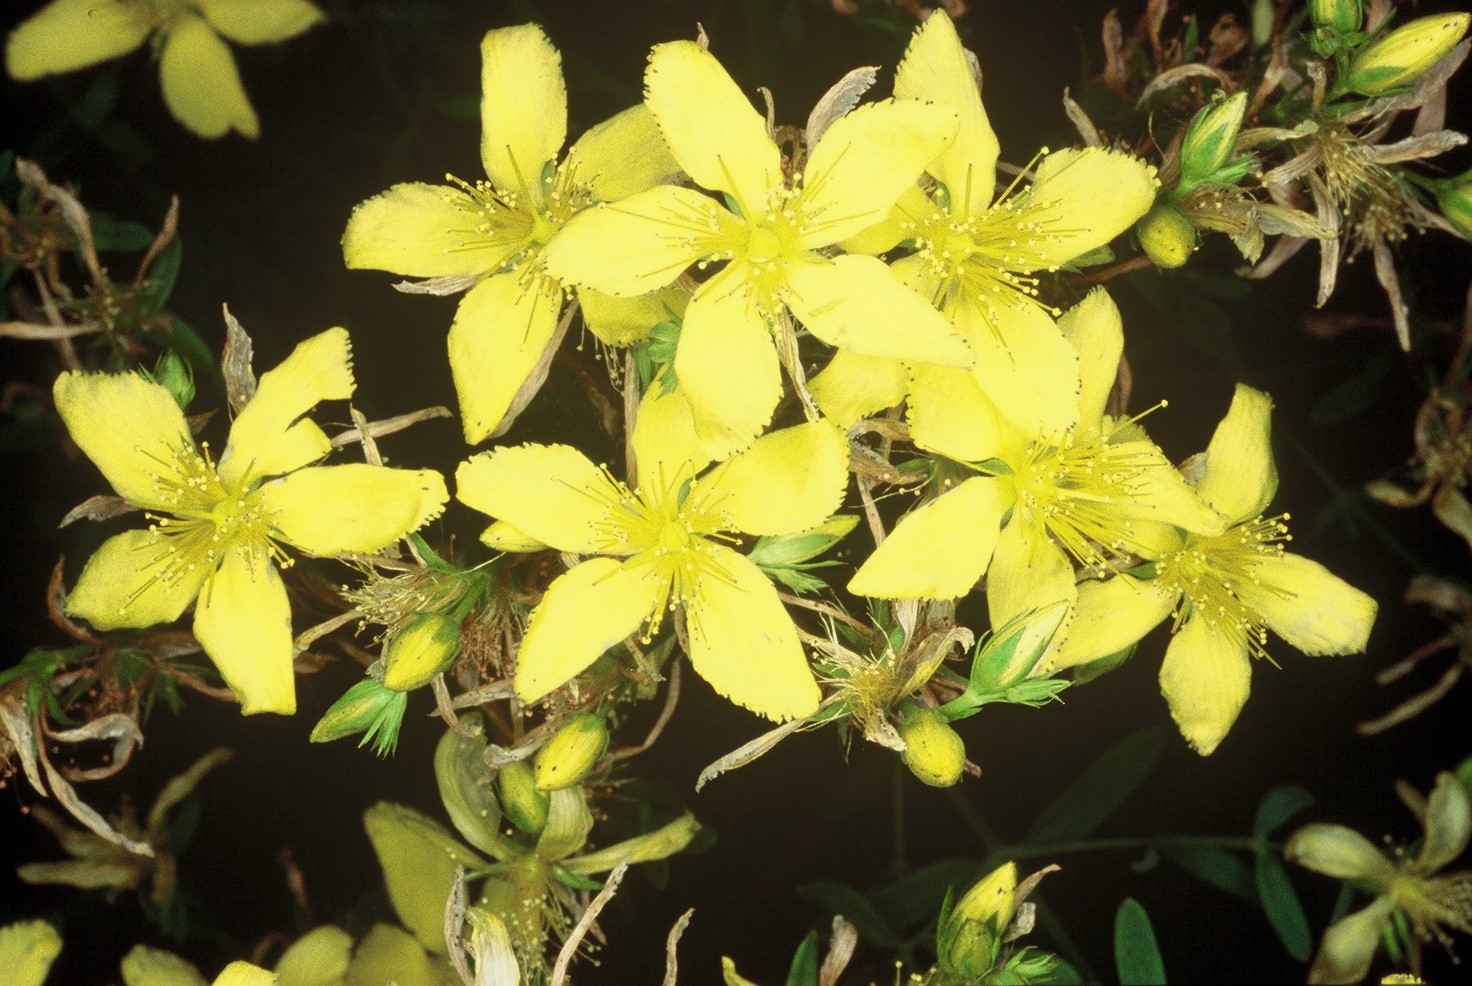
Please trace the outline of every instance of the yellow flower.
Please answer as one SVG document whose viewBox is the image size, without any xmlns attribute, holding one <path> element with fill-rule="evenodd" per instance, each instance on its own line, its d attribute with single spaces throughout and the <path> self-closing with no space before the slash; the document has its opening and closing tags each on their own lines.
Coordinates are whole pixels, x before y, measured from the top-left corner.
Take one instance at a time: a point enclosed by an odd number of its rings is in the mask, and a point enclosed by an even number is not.
<svg viewBox="0 0 1472 986">
<path fill-rule="evenodd" d="M 449 357 L 467 441 L 473 444 L 502 433 L 529 398 L 545 371 L 544 355 L 553 347 L 563 304 L 563 285 L 541 265 L 545 247 L 571 217 L 595 202 L 619 198 L 652 186 L 677 171 L 642 103 L 585 132 L 558 165 L 567 130 L 567 100 L 559 53 L 539 27 L 531 24 L 489 31 L 482 42 L 481 160 L 489 179 L 470 184 L 448 175 L 452 185 L 401 183 L 355 207 L 342 239 L 347 267 L 379 269 L 430 280 L 421 290 L 444 294 L 469 288 L 457 311 L 449 336 Z M 623 322 L 623 306 L 598 298 L 584 313 L 593 332 L 611 346 L 634 342 Z"/>
<path fill-rule="evenodd" d="M 6 45 L 6 67 L 12 78 L 24 81 L 83 68 L 128 54 L 152 36 L 159 60 L 163 100 L 176 120 L 201 137 L 218 139 L 233 129 L 250 139 L 259 136 L 259 122 L 243 88 L 235 62 L 224 39 L 248 45 L 281 42 L 301 33 L 325 18 L 321 11 L 307 0 L 55 0 L 13 31 Z"/>
<path fill-rule="evenodd" d="M 206 986 L 206 980 L 193 964 L 169 952 L 138 944 L 122 959 L 121 972 L 124 986 Z M 278 979 L 269 971 L 245 961 L 234 961 L 225 967 L 209 986 L 272 986 Z"/>
<path fill-rule="evenodd" d="M 1392 913 L 1400 910 L 1409 920 L 1416 939 L 1402 942 L 1411 949 L 1413 971 L 1420 973 L 1419 943 L 1435 939 L 1449 947 L 1448 928 L 1472 934 L 1472 870 L 1436 875 L 1465 852 L 1472 830 L 1472 803 L 1465 788 L 1452 773 L 1442 772 L 1429 798 L 1422 802 L 1416 791 L 1407 799 L 1421 819 L 1425 837 L 1414 859 L 1399 851 L 1392 861 L 1360 833 L 1336 824 L 1314 823 L 1295 832 L 1284 846 L 1284 858 L 1310 869 L 1372 889 L 1377 895 L 1369 905 L 1328 927 L 1309 973 L 1308 983 L 1357 983 L 1363 980 L 1381 940 L 1393 928 Z"/>
<path fill-rule="evenodd" d="M 840 354 L 813 382 L 813 394 L 826 413 L 845 423 L 905 399 L 934 403 L 959 390 L 974 390 L 990 398 L 1001 415 L 1026 432 L 1055 437 L 1077 424 L 1073 385 L 1075 356 L 1055 325 L 1053 311 L 1037 299 L 1037 271 L 1050 270 L 1112 240 L 1148 211 L 1156 194 L 1153 170 L 1131 155 L 1100 149 L 1058 151 L 1041 158 L 1033 184 L 1022 192 L 994 195 L 998 144 L 983 106 L 977 81 L 950 19 L 936 11 L 916 33 L 896 74 L 895 96 L 932 100 L 960 115 L 958 138 L 927 167 L 938 183 L 929 196 L 913 187 L 903 195 L 890 219 L 848 245 L 878 252 L 912 239 L 918 251 L 893 265 L 898 276 L 942 311 L 977 354 L 969 373 L 928 368 L 908 376 L 902 366 Z M 916 440 L 926 445 L 923 423 L 915 432 Z"/>
<path fill-rule="evenodd" d="M 506 447 L 470 459 L 457 471 L 457 499 L 502 520 L 487 535 L 503 546 L 508 525 L 527 546 L 549 546 L 568 553 L 603 556 L 585 560 L 554 581 L 533 613 L 518 655 L 514 685 L 522 701 L 535 701 L 566 682 L 645 623 L 652 634 L 667 611 L 683 613 L 693 667 L 723 696 L 779 722 L 815 712 L 820 696 L 792 622 L 769 580 L 753 562 L 727 545 L 730 532 L 780 536 L 806 530 L 824 521 L 839 504 L 846 484 L 847 444 L 839 430 L 823 421 L 772 432 L 706 473 L 688 413 L 674 395 L 659 398 L 656 387 L 646 398 L 635 431 L 638 482 L 631 490 L 568 445 Z"/>
<path fill-rule="evenodd" d="M 955 132 L 952 111 L 906 99 L 859 107 L 832 123 L 810 150 L 801 173 L 785 176 L 782 155 L 759 115 L 716 59 L 696 43 L 678 42 L 655 46 L 646 74 L 646 102 L 678 165 L 702 188 L 726 194 L 732 209 L 691 188 L 661 187 L 579 215 L 547 250 L 548 268 L 565 279 L 616 296 L 640 295 L 670 284 L 691 265 L 726 260 L 726 267 L 701 285 L 688 305 L 672 366 L 705 430 L 723 430 L 747 442 L 766 427 L 782 393 L 779 352 L 795 359 L 790 316 L 796 316 L 813 336 L 843 351 L 969 367 L 973 353 L 926 302 L 900 284 L 883 263 L 869 256 L 828 256 L 822 251 L 880 220 Z"/>
<path fill-rule="evenodd" d="M 306 340 L 278 367 L 262 376 L 254 396 L 239 413 L 218 464 L 197 450 L 182 413 L 164 388 L 135 375 L 63 373 L 54 384 L 55 404 L 72 437 L 124 499 L 149 512 L 150 527 L 113 536 L 88 561 L 65 609 L 101 630 L 149 626 L 174 620 L 197 598 L 194 633 L 242 704 L 243 713 L 295 711 L 290 610 L 277 565 L 291 564 L 282 543 L 321 557 L 380 550 L 439 514 L 448 496 L 442 478 L 433 471 L 392 469 L 364 464 L 310 466 L 332 449 L 328 437 L 303 415 L 322 400 L 349 398 L 353 390 L 348 333 L 338 327 Z"/>
<path fill-rule="evenodd" d="M 1095 573 L 1108 570 L 1111 562 L 1147 546 L 1138 527 L 1152 532 L 1158 522 L 1219 533 L 1222 519 L 1192 492 L 1181 475 L 1131 421 L 1116 422 L 1103 414 L 1123 345 L 1119 314 L 1106 292 L 1097 288 L 1059 321 L 1081 369 L 1069 384 L 1080 426 L 1057 440 L 1040 440 L 993 414 L 985 397 L 967 390 L 950 403 L 959 412 L 935 423 L 936 451 L 978 472 L 902 519 L 854 576 L 847 588 L 858 594 L 878 597 L 939 599 L 960 597 L 985 574 L 991 623 L 999 627 L 1019 613 L 1076 598 L 1073 560 Z"/>
<path fill-rule="evenodd" d="M 1226 735 L 1249 695 L 1252 656 L 1264 657 L 1268 629 L 1310 656 L 1363 651 L 1377 608 L 1374 600 L 1308 559 L 1283 551 L 1287 519 L 1261 516 L 1277 490 L 1277 476 L 1269 444 L 1271 400 L 1264 394 L 1239 384 L 1229 411 L 1214 433 L 1197 492 L 1234 525 L 1223 532 L 1198 534 L 1176 532 L 1165 535 L 1153 554 L 1155 575 L 1148 579 L 1122 574 L 1103 582 L 1081 584 L 1075 621 L 1053 662 L 1057 668 L 1077 665 L 1122 650 L 1174 612 L 1174 633 L 1160 673 L 1161 689 L 1184 738 L 1202 755 L 1210 754 Z"/>
</svg>

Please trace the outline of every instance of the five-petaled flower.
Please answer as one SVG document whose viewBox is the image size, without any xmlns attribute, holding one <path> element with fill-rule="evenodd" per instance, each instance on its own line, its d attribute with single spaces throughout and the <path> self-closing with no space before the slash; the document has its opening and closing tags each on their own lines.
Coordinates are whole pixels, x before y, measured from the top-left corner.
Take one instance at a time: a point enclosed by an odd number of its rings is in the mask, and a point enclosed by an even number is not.
<svg viewBox="0 0 1472 986">
<path fill-rule="evenodd" d="M 496 547 L 545 547 L 590 556 L 554 581 L 533 612 L 517 658 L 514 686 L 523 701 L 534 701 L 562 685 L 644 624 L 652 635 L 668 611 L 683 614 L 692 665 L 720 694 L 769 718 L 783 720 L 809 715 L 818 707 L 819 691 L 791 620 L 767 576 L 732 544 L 731 532 L 758 535 L 787 535 L 818 526 L 839 506 L 847 480 L 847 442 L 835 426 L 820 420 L 770 433 L 707 472 L 687 406 L 675 393 L 659 397 L 657 388 L 645 397 L 635 432 L 636 482 L 631 490 L 568 445 L 504 447 L 470 459 L 457 470 L 457 499 L 500 520 L 483 538 Z"/>
<path fill-rule="evenodd" d="M 1262 517 L 1277 489 L 1277 475 L 1270 446 L 1270 399 L 1263 393 L 1239 384 L 1229 411 L 1212 436 L 1197 493 L 1233 525 L 1218 533 L 1163 532 L 1153 553 L 1153 578 L 1121 573 L 1106 581 L 1081 584 L 1074 623 L 1054 659 L 1055 668 L 1077 665 L 1124 649 L 1174 612 L 1174 632 L 1160 674 L 1161 689 L 1184 738 L 1202 755 L 1210 754 L 1227 734 L 1249 695 L 1252 656 L 1264 657 L 1268 629 L 1309 655 L 1346 654 L 1363 650 L 1376 613 L 1376 602 L 1311 560 L 1282 550 L 1287 537 L 1286 517 Z"/>
<path fill-rule="evenodd" d="M 380 269 L 431 280 L 420 289 L 441 294 L 470 288 L 459 306 L 449 334 L 449 358 L 467 442 L 474 444 L 503 433 L 545 375 L 545 353 L 555 345 L 564 292 L 561 282 L 542 266 L 544 249 L 569 219 L 588 206 L 649 188 L 677 171 L 642 103 L 587 131 L 558 165 L 556 158 L 567 137 L 567 101 L 560 56 L 540 27 L 531 24 L 489 31 L 482 42 L 481 160 L 489 179 L 470 184 L 448 176 L 453 185 L 402 183 L 360 204 L 350 217 L 342 242 L 347 267 Z M 635 340 L 622 313 L 637 302 L 598 298 L 583 308 L 590 329 L 607 345 L 626 345 Z M 603 242 L 601 248 L 615 253 L 621 246 Z"/>
<path fill-rule="evenodd" d="M 1148 546 L 1147 534 L 1166 524 L 1219 534 L 1223 519 L 1192 492 L 1181 475 L 1132 420 L 1117 421 L 1103 413 L 1124 345 L 1118 310 L 1103 289 L 1096 289 L 1059 319 L 1063 335 L 1078 354 L 1073 386 L 1079 426 L 1055 440 L 1039 439 L 994 413 L 985 397 L 969 390 L 957 395 L 950 415 L 930 430 L 933 450 L 979 474 L 971 476 L 903 518 L 849 582 L 850 591 L 871 597 L 942 599 L 962 596 L 985 574 L 991 623 L 998 627 L 1025 611 L 1076 598 L 1074 562 L 1097 574 Z"/>
<path fill-rule="evenodd" d="M 796 360 L 791 317 L 795 315 L 813 336 L 843 351 L 965 367 L 974 360 L 970 349 L 929 304 L 902 285 L 881 261 L 865 256 L 828 256 L 824 250 L 884 218 L 898 197 L 955 135 L 955 113 L 914 100 L 894 100 L 857 108 L 833 122 L 811 148 L 800 173 L 786 175 L 780 150 L 760 116 L 717 60 L 694 42 L 656 45 L 646 72 L 646 101 L 676 162 L 701 187 L 725 194 L 731 208 L 693 189 L 664 186 L 579 215 L 547 250 L 548 269 L 568 280 L 616 296 L 641 295 L 670 284 L 691 265 L 726 260 L 727 266 L 697 289 L 686 312 L 673 364 L 680 386 L 687 392 L 702 433 L 744 444 L 765 429 L 781 396 L 781 362 Z"/>
<path fill-rule="evenodd" d="M 302 416 L 322 400 L 350 398 L 353 386 L 347 331 L 336 327 L 302 342 L 277 368 L 262 375 L 255 393 L 238 414 L 218 463 L 197 449 L 183 415 L 166 389 L 139 376 L 66 372 L 55 381 L 55 404 L 74 442 L 91 458 L 121 497 L 148 512 L 150 527 L 118 534 L 105 542 L 87 563 L 65 609 L 101 630 L 145 627 L 174 620 L 197 598 L 193 632 L 247 712 L 293 713 L 295 706 L 290 609 L 277 565 L 291 564 L 283 543 L 320 557 L 380 550 L 439 515 L 448 496 L 438 472 L 356 464 L 313 466 L 332 449 L 325 432 Z"/>
<path fill-rule="evenodd" d="M 250 139 L 259 136 L 259 121 L 244 90 L 233 56 L 222 37 L 247 46 L 289 40 L 323 20 L 323 13 L 308 0 L 124 0 L 55 0 L 13 31 L 6 45 L 7 72 L 17 80 L 31 80 L 51 74 L 73 71 L 128 54 L 152 36 L 158 52 L 163 97 L 171 113 L 181 124 L 203 138 L 220 138 L 233 129 Z"/>
<path fill-rule="evenodd" d="M 970 372 L 935 366 L 910 366 L 841 352 L 813 382 L 813 394 L 826 413 L 845 423 L 909 398 L 912 413 L 921 405 L 943 404 L 956 392 L 972 391 L 990 398 L 999 414 L 1026 432 L 1055 438 L 1076 424 L 1075 356 L 1054 322 L 1054 312 L 1037 298 L 1037 272 L 1051 270 L 1110 241 L 1146 213 L 1155 197 L 1154 170 L 1132 155 L 1102 149 L 1062 150 L 1043 156 L 1030 187 L 995 195 L 999 146 L 982 103 L 978 82 L 949 18 L 937 11 L 916 33 L 896 74 L 895 96 L 929 100 L 952 109 L 961 117 L 957 138 L 926 169 L 938 182 L 928 195 L 915 186 L 901 196 L 892 215 L 844 246 L 878 252 L 910 240 L 918 249 L 893 264 L 894 273 L 943 312 L 977 355 Z"/>
</svg>

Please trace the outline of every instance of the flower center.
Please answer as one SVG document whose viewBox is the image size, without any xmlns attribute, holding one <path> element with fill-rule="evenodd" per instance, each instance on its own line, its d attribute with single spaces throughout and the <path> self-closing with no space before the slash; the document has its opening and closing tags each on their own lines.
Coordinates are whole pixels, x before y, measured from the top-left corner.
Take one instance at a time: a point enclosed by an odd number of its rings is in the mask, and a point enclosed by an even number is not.
<svg viewBox="0 0 1472 986">
<path fill-rule="evenodd" d="M 1181 594 L 1174 625 L 1178 628 L 1186 618 L 1202 620 L 1216 632 L 1245 643 L 1253 655 L 1265 657 L 1266 629 L 1261 617 L 1241 600 L 1241 586 L 1252 584 L 1277 593 L 1288 593 L 1288 589 L 1262 583 L 1261 562 L 1283 555 L 1283 542 L 1290 540 L 1285 514 L 1271 518 L 1257 518 L 1214 536 L 1189 535 L 1183 547 L 1156 561 L 1157 581 Z"/>
</svg>

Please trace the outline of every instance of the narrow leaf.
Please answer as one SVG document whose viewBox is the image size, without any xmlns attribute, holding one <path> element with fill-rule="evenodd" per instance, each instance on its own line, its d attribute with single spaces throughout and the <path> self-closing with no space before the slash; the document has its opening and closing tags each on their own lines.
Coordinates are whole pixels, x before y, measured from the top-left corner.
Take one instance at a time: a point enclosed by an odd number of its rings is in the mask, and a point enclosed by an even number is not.
<svg viewBox="0 0 1472 986">
<path fill-rule="evenodd" d="M 1300 903 L 1285 870 L 1274 855 L 1259 852 L 1256 862 L 1256 876 L 1259 898 L 1277 935 L 1290 955 L 1301 962 L 1308 961 L 1312 945 L 1309 927 Z"/>
<path fill-rule="evenodd" d="M 810 882 L 799 887 L 797 891 L 799 897 L 822 908 L 830 914 L 842 915 L 856 927 L 862 937 L 873 945 L 882 949 L 899 948 L 902 936 L 889 923 L 866 897 L 853 888 L 837 881 L 824 879 Z"/>
<path fill-rule="evenodd" d="M 1120 905 L 1115 917 L 1114 942 L 1116 968 L 1121 986 L 1146 986 L 1166 983 L 1166 976 L 1151 922 L 1144 908 L 1134 898 L 1126 898 Z"/>
<path fill-rule="evenodd" d="M 1254 905 L 1259 902 L 1253 873 L 1244 862 L 1224 850 L 1210 846 L 1174 845 L 1168 843 L 1161 846 L 1162 852 L 1183 868 L 1207 884 L 1238 897 Z"/>
<path fill-rule="evenodd" d="M 1163 734 L 1158 728 L 1150 727 L 1133 732 L 1103 754 L 1068 788 L 1052 801 L 1037 817 L 1024 840 L 1027 844 L 1046 844 L 1084 837 L 1101 825 L 1147 777 L 1157 761 L 1163 744 Z"/>
<path fill-rule="evenodd" d="M 1279 785 L 1270 790 L 1259 805 L 1256 814 L 1253 829 L 1254 836 L 1260 839 L 1264 839 L 1295 815 L 1311 806 L 1314 802 L 1313 796 L 1303 788 L 1292 785 Z"/>
<path fill-rule="evenodd" d="M 810 931 L 800 944 L 793 958 L 786 981 L 786 986 L 818 986 L 819 940 L 817 931 Z"/>
</svg>

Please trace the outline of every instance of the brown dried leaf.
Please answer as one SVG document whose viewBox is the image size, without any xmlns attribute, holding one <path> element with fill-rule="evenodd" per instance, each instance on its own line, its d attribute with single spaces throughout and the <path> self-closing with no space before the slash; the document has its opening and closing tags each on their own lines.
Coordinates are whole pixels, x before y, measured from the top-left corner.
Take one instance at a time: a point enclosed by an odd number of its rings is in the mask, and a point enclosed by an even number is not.
<svg viewBox="0 0 1472 986">
<path fill-rule="evenodd" d="M 43 796 L 49 794 L 40 773 L 35 734 L 32 728 L 32 720 L 19 699 L 9 694 L 0 695 L 0 725 L 3 725 L 20 760 L 23 772 L 34 789 Z"/>
<path fill-rule="evenodd" d="M 1136 109 L 1143 109 L 1151 97 L 1158 93 L 1194 78 L 1206 78 L 1215 81 L 1224 91 L 1230 89 L 1230 77 L 1220 69 L 1201 63 L 1187 63 L 1162 72 L 1149 81 L 1134 104 Z"/>
<path fill-rule="evenodd" d="M 1085 146 L 1092 148 L 1104 146 L 1104 142 L 1098 131 L 1081 106 L 1071 98 L 1069 88 L 1065 87 L 1063 98 L 1063 103 L 1066 115 L 1078 131 Z"/>
<path fill-rule="evenodd" d="M 442 296 L 448 296 L 463 292 L 474 286 L 482 277 L 478 274 L 470 275 L 446 275 L 418 281 L 401 281 L 391 286 L 400 293 Z"/>
<path fill-rule="evenodd" d="M 102 767 L 84 769 L 62 768 L 62 772 L 69 780 L 81 782 L 105 779 L 114 775 L 126 766 L 135 750 L 143 744 L 144 736 L 136 721 L 124 713 L 112 713 L 90 721 L 81 726 L 63 730 L 49 730 L 43 720 L 42 727 L 47 739 L 62 743 L 73 744 L 93 742 L 111 742 L 113 746 L 108 763 Z"/>
<path fill-rule="evenodd" d="M 173 195 L 163 223 L 158 233 L 140 262 L 134 281 L 134 288 L 141 286 L 151 265 L 176 236 L 179 219 L 180 201 L 177 195 Z"/>
<path fill-rule="evenodd" d="M 1100 78 L 1116 97 L 1122 100 L 1127 99 L 1129 76 L 1128 64 L 1124 54 L 1124 35 L 1121 21 L 1117 9 L 1111 9 L 1102 22 L 1101 37 L 1105 60 L 1105 65 Z"/>
<path fill-rule="evenodd" d="M 130 512 L 141 509 L 120 497 L 112 495 L 95 495 L 70 510 L 58 524 L 58 528 L 63 528 L 81 519 L 100 521 L 123 515 Z"/>
<path fill-rule="evenodd" d="M 666 968 L 665 975 L 662 981 L 662 986 L 676 986 L 678 977 L 677 946 L 693 915 L 695 908 L 689 908 L 680 916 L 671 928 L 666 941 Z M 838 7 L 840 0 L 835 0 L 835 10 Z"/>
<path fill-rule="evenodd" d="M 105 331 L 104 326 L 92 323 L 84 323 L 57 325 L 17 321 L 0 322 L 0 337 L 37 341 L 52 341 L 72 338 Z"/>
<path fill-rule="evenodd" d="M 1246 28 L 1237 22 L 1233 14 L 1224 12 L 1209 31 L 1208 39 L 1209 45 L 1205 60 L 1209 66 L 1219 66 L 1244 49 L 1250 41 L 1250 35 Z"/>
<path fill-rule="evenodd" d="M 227 329 L 227 334 L 221 358 L 221 368 L 226 388 L 227 401 L 232 413 L 238 415 L 256 391 L 256 379 L 252 369 L 253 347 L 249 336 L 227 307 L 222 305 L 223 314 Z"/>
<path fill-rule="evenodd" d="M 817 144 L 828 127 L 855 107 L 863 95 L 876 81 L 878 68 L 870 66 L 854 69 L 845 75 L 820 98 L 810 114 L 805 127 L 806 140 L 809 148 Z"/>
<path fill-rule="evenodd" d="M 488 436 L 488 440 L 499 438 L 510 430 L 517 418 L 544 384 L 552 362 L 559 349 L 578 308 L 577 303 L 568 306 L 539 360 L 511 401 L 507 411 L 498 427 Z"/>
<path fill-rule="evenodd" d="M 74 818 L 89 830 L 136 855 L 152 858 L 155 854 L 153 847 L 145 842 L 133 839 L 115 830 L 102 815 L 81 800 L 66 779 L 52 766 L 41 750 L 40 762 L 55 798 Z"/>
<path fill-rule="evenodd" d="M 856 926 L 849 922 L 841 915 L 835 915 L 832 922 L 829 947 L 819 971 L 819 986 L 835 986 L 850 962 L 857 945 L 859 936 Z"/>
</svg>

